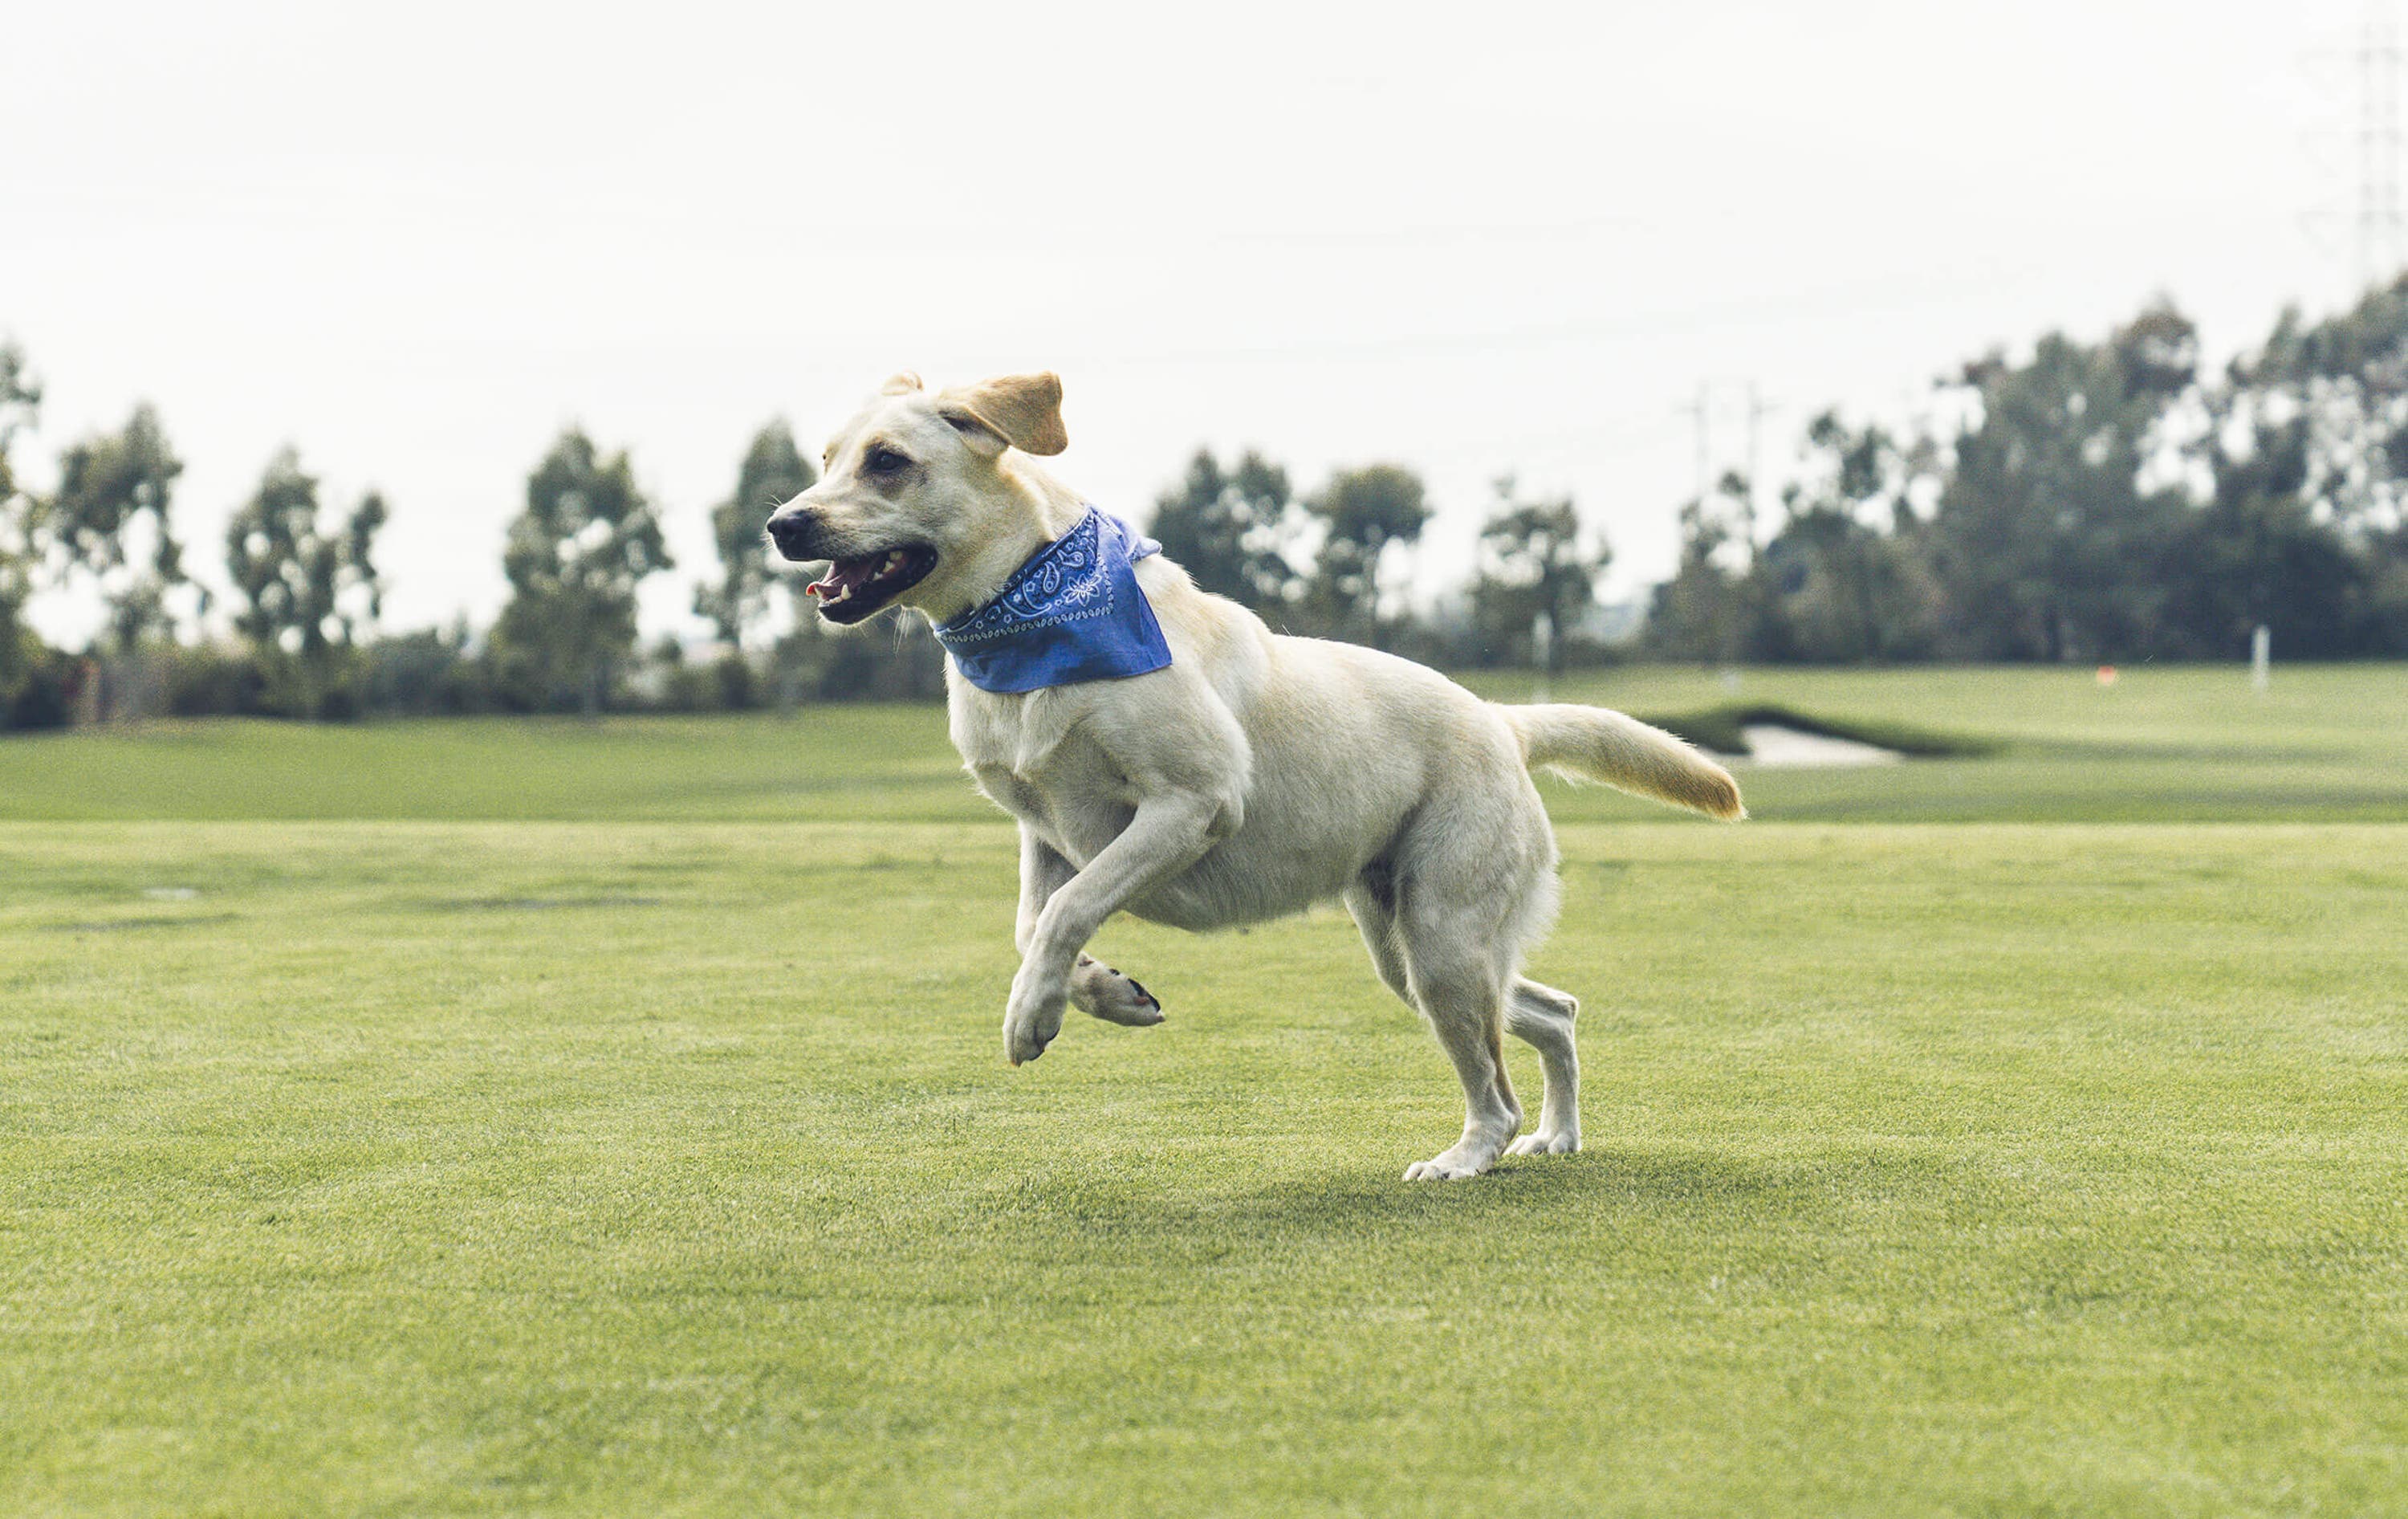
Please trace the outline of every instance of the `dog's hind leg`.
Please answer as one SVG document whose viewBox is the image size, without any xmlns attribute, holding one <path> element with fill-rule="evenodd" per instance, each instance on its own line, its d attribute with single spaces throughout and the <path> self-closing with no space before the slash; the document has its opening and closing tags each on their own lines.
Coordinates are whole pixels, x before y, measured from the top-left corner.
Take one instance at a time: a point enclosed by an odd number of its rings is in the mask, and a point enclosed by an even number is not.
<svg viewBox="0 0 2408 1519">
<path fill-rule="evenodd" d="M 1491 1167 L 1519 1129 L 1523 1116 L 1503 1061 L 1501 1040 L 1506 989 L 1505 977 L 1488 961 L 1484 948 L 1414 928 L 1408 920 L 1404 935 L 1407 967 L 1413 996 L 1458 1074 L 1466 1095 L 1467 1115 L 1461 1139 L 1439 1155 L 1407 1168 L 1406 1180 L 1449 1180 L 1476 1176 Z"/>
<path fill-rule="evenodd" d="M 1454 1066 L 1465 1092 L 1467 1114 L 1461 1139 L 1442 1153 L 1406 1169 L 1406 1180 L 1448 1180 L 1474 1176 L 1489 1168 L 1517 1133 L 1524 1116 L 1503 1061 L 1501 1042 L 1513 959 L 1519 951 L 1509 925 L 1519 915 L 1510 880 L 1498 880 L 1498 858 L 1468 859 L 1459 869 L 1424 850 L 1411 867 L 1398 872 L 1387 933 L 1375 935 L 1367 923 L 1364 935 L 1385 979 L 1396 984 L 1396 962 L 1401 962 L 1403 989 L 1425 1018 Z M 1368 885 L 1360 890 L 1368 909 L 1381 906 Z"/>
<path fill-rule="evenodd" d="M 1537 1049 L 1543 1068 L 1544 1082 L 1540 1123 L 1533 1132 L 1513 1141 L 1507 1150 L 1511 1154 L 1536 1155 L 1577 1153 L 1581 1143 L 1578 1092 L 1579 1071 L 1574 1025 L 1579 1002 L 1571 995 L 1518 976 L 1511 985 L 1506 1005 L 1506 1029 Z"/>
<path fill-rule="evenodd" d="M 1461 956 L 1433 953 L 1413 953 L 1399 924 L 1393 878 L 1384 865 L 1374 867 L 1345 894 L 1345 900 L 1381 979 L 1394 994 L 1423 1013 L 1456 1067 L 1465 1087 L 1469 1112 L 1463 1140 L 1444 1154 L 1407 1169 L 1407 1180 L 1449 1179 L 1475 1175 L 1489 1167 L 1520 1123 L 1522 1114 L 1506 1076 L 1497 1034 L 1495 979 L 1475 962 L 1458 965 Z"/>
<path fill-rule="evenodd" d="M 1363 939 L 1375 969 L 1385 985 L 1410 1007 L 1414 1005 L 1396 922 L 1393 881 L 1385 864 L 1375 864 L 1344 895 L 1344 900 Z"/>
</svg>

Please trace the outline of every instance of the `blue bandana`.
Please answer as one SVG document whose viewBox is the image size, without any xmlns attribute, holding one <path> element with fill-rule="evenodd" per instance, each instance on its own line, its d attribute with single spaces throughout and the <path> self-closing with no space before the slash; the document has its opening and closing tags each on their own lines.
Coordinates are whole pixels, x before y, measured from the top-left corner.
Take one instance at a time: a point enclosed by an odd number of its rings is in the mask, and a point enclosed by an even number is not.
<svg viewBox="0 0 2408 1519">
<path fill-rule="evenodd" d="M 1086 681 L 1125 678 L 1163 668 L 1171 663 L 1170 652 L 1135 576 L 1134 562 L 1160 552 L 1160 546 L 1123 522 L 1090 506 L 1077 526 L 1022 565 L 993 600 L 934 630 L 964 677 L 988 693 L 1015 694 Z"/>
</svg>

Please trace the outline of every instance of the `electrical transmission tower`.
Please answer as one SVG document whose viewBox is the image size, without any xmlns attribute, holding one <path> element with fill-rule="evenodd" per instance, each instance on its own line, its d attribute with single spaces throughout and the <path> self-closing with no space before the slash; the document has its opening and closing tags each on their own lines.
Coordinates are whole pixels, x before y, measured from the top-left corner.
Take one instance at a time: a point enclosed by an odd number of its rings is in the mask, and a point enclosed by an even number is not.
<svg viewBox="0 0 2408 1519">
<path fill-rule="evenodd" d="M 1723 408 L 1717 406 L 1717 396 L 1723 387 L 1712 380 L 1699 381 L 1695 400 L 1676 409 L 1690 421 L 1695 443 L 1696 495 L 1701 506 L 1713 498 L 1720 484 L 1717 470 L 1718 451 L 1713 447 L 1713 423 Z M 1743 520 L 1735 526 L 1752 541 L 1755 534 L 1762 488 L 1759 480 L 1761 431 L 1764 420 L 1778 408 L 1775 404 L 1764 399 L 1755 380 L 1741 381 L 1744 394 L 1742 416 L 1745 429 L 1744 494 L 1737 503 Z M 1737 469 L 1725 462 L 1720 467 Z"/>
<path fill-rule="evenodd" d="M 2355 58 L 2358 98 L 2356 242 L 2359 289 L 2389 281 L 2408 260 L 2408 238 L 2404 238 L 2400 183 L 2401 132 L 2399 110 L 2401 53 L 2393 0 L 2366 0 Z"/>
</svg>

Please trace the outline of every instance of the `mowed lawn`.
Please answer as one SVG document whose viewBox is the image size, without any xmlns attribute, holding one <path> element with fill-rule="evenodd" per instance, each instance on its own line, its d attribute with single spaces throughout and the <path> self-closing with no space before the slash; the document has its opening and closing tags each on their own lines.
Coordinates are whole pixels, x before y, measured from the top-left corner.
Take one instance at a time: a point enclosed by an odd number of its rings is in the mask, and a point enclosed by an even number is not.
<svg viewBox="0 0 2408 1519">
<path fill-rule="evenodd" d="M 1006 1068 L 997 1031 L 1011 956 L 1011 834 L 960 795 L 937 714 L 903 709 L 725 722 L 413 724 L 332 732 L 227 724 L 1 745 L 0 914 L 0 1513 L 2343 1513 L 2408 1510 L 2408 811 L 2396 668 L 2317 673 L 2318 700 L 2196 670 L 2086 689 L 2053 672 L 1746 680 L 1748 697 L 2007 738 L 1997 758 L 1746 779 L 1760 823 L 1669 823 L 1600 791 L 1555 792 L 1566 855 L 1564 921 L 1534 972 L 1582 995 L 1587 1151 L 1439 1187 L 1398 1180 L 1460 1124 L 1452 1073 L 1333 911 L 1211 939 L 1115 922 L 1101 947 L 1164 997 L 1170 1022 L 1145 1031 L 1074 1020 L 1043 1061 Z M 1720 699 L 1711 677 L 1619 675 L 1656 711 Z M 2227 720 L 2230 702 L 2296 700 L 2295 721 Z M 2223 823 L 2249 775 L 2274 824 Z M 1923 709 L 1982 689 L 1984 722 Z"/>
<path fill-rule="evenodd" d="M 345 727 L 249 722 L 160 723 L 136 731 L 0 738 L 0 821 L 279 820 L 991 822 L 996 814 L 964 783 L 939 706 L 810 707 L 795 715 L 400 722 Z M 2130 669 L 2102 688 L 2090 669 L 1748 670 L 1732 685 L 1710 672 L 1641 666 L 1558 681 L 1550 695 L 1666 717 L 1734 702 L 1783 704 L 1824 719 L 1900 724 L 1995 744 L 1995 754 L 1878 769 L 1757 771 L 1745 778 L 1751 811 L 1761 821 L 2408 821 L 2408 666 L 2281 666 L 2270 692 L 2253 693 L 2242 666 Z M 1559 821 L 1676 822 L 1676 815 L 1602 789 L 1551 785 L 1550 805 Z M 1529 676 L 1490 673 L 1469 679 L 1487 696 L 1518 702 L 1537 695 Z"/>
</svg>

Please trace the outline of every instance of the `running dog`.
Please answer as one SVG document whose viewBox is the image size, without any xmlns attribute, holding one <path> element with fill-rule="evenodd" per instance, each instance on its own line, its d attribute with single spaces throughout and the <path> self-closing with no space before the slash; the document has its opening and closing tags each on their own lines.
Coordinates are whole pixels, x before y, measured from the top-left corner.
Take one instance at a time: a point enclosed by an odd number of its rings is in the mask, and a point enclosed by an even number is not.
<svg viewBox="0 0 2408 1519">
<path fill-rule="evenodd" d="M 1407 1180 L 1471 1178 L 1506 1154 L 1566 1154 L 1580 1148 L 1574 996 L 1519 975 L 1523 954 L 1550 926 L 1557 901 L 1555 836 L 1530 772 L 1541 766 L 1728 821 L 1745 816 L 1731 775 L 1673 736 L 1607 709 L 1490 703 L 1421 665 L 1363 647 L 1274 634 L 1250 610 L 1204 591 L 1126 524 L 1097 511 L 1032 462 L 1067 449 L 1059 380 L 1046 372 L 929 393 L 914 375 L 897 375 L 828 444 L 820 482 L 775 510 L 767 532 L 785 559 L 831 565 L 810 588 L 824 621 L 849 626 L 898 605 L 925 615 L 947 648 L 950 734 L 979 790 L 1018 820 L 1021 868 L 1015 942 L 1022 957 L 1002 1020 L 1005 1052 L 1014 1067 L 1044 1053 L 1070 1006 L 1117 1025 L 1158 1024 L 1162 1007 L 1139 982 L 1083 952 L 1115 911 L 1198 932 L 1250 924 L 1341 898 L 1383 982 L 1426 1018 L 1460 1078 L 1469 1110 L 1459 1140 L 1405 1171 Z M 1528 1135 L 1501 1053 L 1508 1031 L 1537 1048 L 1545 1076 L 1539 1119 Z"/>
</svg>

